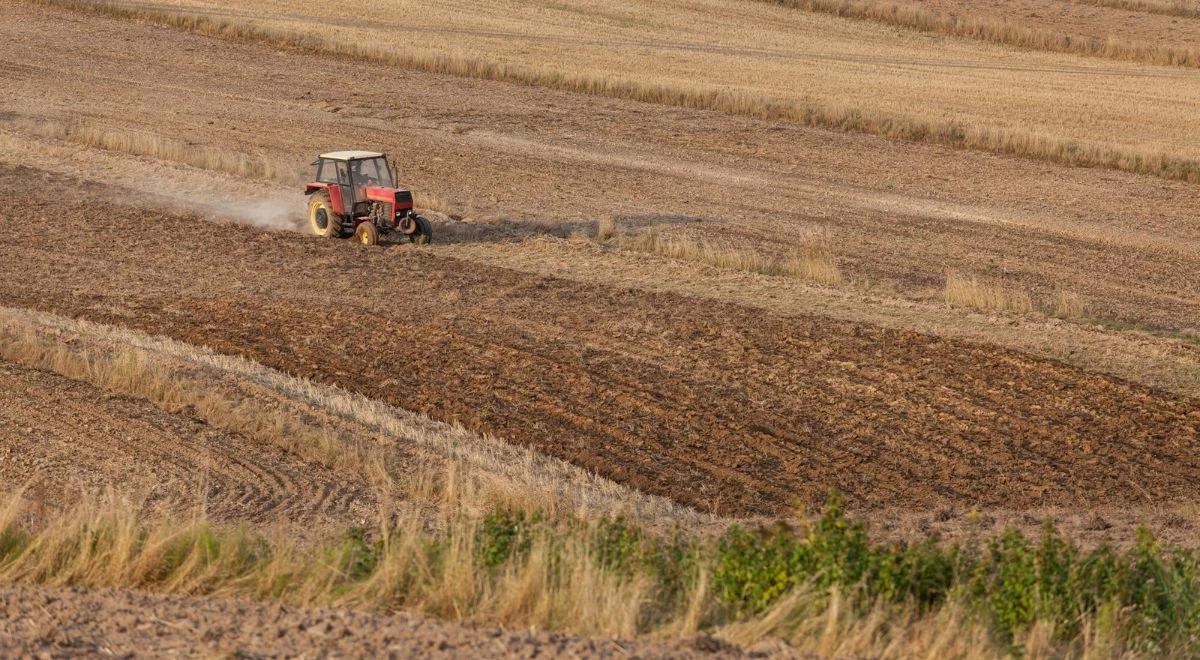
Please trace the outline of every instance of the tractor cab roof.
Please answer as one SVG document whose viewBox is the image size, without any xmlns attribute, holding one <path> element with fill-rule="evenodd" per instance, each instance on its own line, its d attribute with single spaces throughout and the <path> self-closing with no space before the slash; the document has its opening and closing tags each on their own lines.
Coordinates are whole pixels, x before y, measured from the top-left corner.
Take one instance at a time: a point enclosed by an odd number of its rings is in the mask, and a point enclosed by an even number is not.
<svg viewBox="0 0 1200 660">
<path fill-rule="evenodd" d="M 337 151 L 320 154 L 319 158 L 324 159 L 340 161 L 345 161 L 365 159 L 382 157 L 384 155 L 378 152 L 358 151 L 348 150 L 350 151 Z"/>
</svg>

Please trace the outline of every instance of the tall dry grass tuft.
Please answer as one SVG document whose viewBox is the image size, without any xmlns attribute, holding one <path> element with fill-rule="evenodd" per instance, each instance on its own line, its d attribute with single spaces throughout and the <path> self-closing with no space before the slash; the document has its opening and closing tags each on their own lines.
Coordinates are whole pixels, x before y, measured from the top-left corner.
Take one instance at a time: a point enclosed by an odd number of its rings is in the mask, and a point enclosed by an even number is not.
<svg viewBox="0 0 1200 660">
<path fill-rule="evenodd" d="M 637 234 L 620 237 L 619 246 L 624 249 L 652 254 L 669 258 L 709 265 L 719 268 L 744 271 L 765 275 L 796 278 L 833 287 L 842 283 L 843 279 L 831 250 L 823 243 L 808 243 L 797 249 L 785 259 L 779 259 L 748 248 L 729 247 L 710 240 L 687 237 L 666 237 L 656 229 L 652 228 Z"/>
<path fill-rule="evenodd" d="M 595 239 L 600 242 L 606 241 L 614 237 L 618 234 L 619 228 L 615 216 L 609 214 L 600 217 L 596 222 Z"/>
<path fill-rule="evenodd" d="M 767 275 L 781 275 L 782 271 L 774 258 L 750 249 L 728 247 L 706 239 L 696 239 L 688 237 L 666 237 L 656 229 L 652 228 L 632 236 L 626 237 L 621 241 L 620 246 L 625 249 L 653 254 L 669 258 L 711 265 L 720 268 L 739 270 Z"/>
<path fill-rule="evenodd" d="M 1112 37 L 1101 39 L 1031 27 L 1009 21 L 973 17 L 969 14 L 952 14 L 933 11 L 914 3 L 883 0 L 761 0 L 774 4 L 847 18 L 872 21 L 926 32 L 973 39 L 1006 46 L 1169 66 L 1200 67 L 1200 48 L 1161 45 Z M 1189 16 L 1197 8 L 1178 2 L 1168 4 L 1142 0 L 1081 0 L 1092 4 Z"/>
<path fill-rule="evenodd" d="M 806 245 L 802 248 L 797 250 L 787 259 L 782 264 L 783 271 L 790 276 L 819 283 L 828 286 L 837 286 L 843 283 L 843 278 L 832 252 L 827 245 L 821 243 Z"/>
<path fill-rule="evenodd" d="M 1200 183 L 1200 161 L 1160 152 L 1113 146 L 990 126 L 966 126 L 957 121 L 933 116 L 918 117 L 858 107 L 828 105 L 805 99 L 784 99 L 764 94 L 695 84 L 665 84 L 597 74 L 570 73 L 551 68 L 518 66 L 467 56 L 396 47 L 291 27 L 262 26 L 246 19 L 221 17 L 100 0 L 30 0 L 42 4 L 147 21 L 215 37 L 245 41 L 433 73 L 513 83 L 642 102 L 722 112 L 759 119 L 786 121 L 815 127 L 872 134 L 892 139 L 929 143 L 1013 155 L 1069 165 L 1105 168 Z M 927 21 L 969 35 L 975 33 L 989 39 L 994 30 L 973 24 L 898 5 L 879 5 L 850 0 L 766 0 L 841 15 L 861 14 L 864 19 L 874 15 L 917 27 Z M 1018 28 L 997 29 L 1029 47 L 1042 43 L 1048 48 L 1079 49 L 1072 39 L 1054 35 L 1026 34 Z M 1200 55 L 1158 49 L 1144 57 L 1179 64 L 1200 65 Z M 1095 47 L 1096 52 L 1135 53 L 1134 46 Z"/>
<path fill-rule="evenodd" d="M 944 293 L 944 300 L 951 305 L 973 308 L 988 311 L 1027 313 L 1034 310 L 1032 298 L 1028 293 L 1007 288 L 998 285 L 982 282 L 973 276 L 967 276 L 954 272 L 948 272 L 946 278 Z"/>
<path fill-rule="evenodd" d="M 852 592 L 833 590 L 825 592 L 808 588 L 793 591 L 757 617 L 728 624 L 719 630 L 721 637 L 738 644 L 749 645 L 764 639 L 783 640 L 792 652 L 801 657 L 860 657 L 991 658 L 998 657 L 997 645 L 987 625 L 960 603 L 952 601 L 931 612 L 921 612 L 911 606 L 877 604 L 865 610 L 853 601 Z"/>
<path fill-rule="evenodd" d="M 198 168 L 232 174 L 236 176 L 294 184 L 301 178 L 297 170 L 279 166 L 263 157 L 217 149 L 201 145 L 195 145 L 149 132 L 136 132 L 112 130 L 84 121 L 66 123 L 49 121 L 24 121 L 15 123 L 19 129 L 42 136 L 106 150 L 186 164 Z"/>
<path fill-rule="evenodd" d="M 1084 318 L 1086 310 L 1084 302 L 1082 297 L 1076 293 L 1063 290 L 1058 290 L 1051 302 L 1051 315 L 1066 320 L 1078 320 Z"/>
</svg>

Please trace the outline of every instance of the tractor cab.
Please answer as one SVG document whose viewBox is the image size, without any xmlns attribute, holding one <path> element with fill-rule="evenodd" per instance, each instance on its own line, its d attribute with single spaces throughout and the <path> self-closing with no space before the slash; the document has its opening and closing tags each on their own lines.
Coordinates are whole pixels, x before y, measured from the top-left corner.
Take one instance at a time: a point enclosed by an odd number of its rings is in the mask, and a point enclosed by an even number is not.
<svg viewBox="0 0 1200 660">
<path fill-rule="evenodd" d="M 305 193 L 311 197 L 308 206 L 309 226 L 317 235 L 334 238 L 356 237 L 363 244 L 376 244 L 381 236 L 393 234 L 408 238 L 411 243 L 429 243 L 432 237 L 429 222 L 414 212 L 412 192 L 396 185 L 395 173 L 384 154 L 365 151 L 337 151 L 321 154 L 314 163 L 314 180 L 306 185 Z"/>
</svg>

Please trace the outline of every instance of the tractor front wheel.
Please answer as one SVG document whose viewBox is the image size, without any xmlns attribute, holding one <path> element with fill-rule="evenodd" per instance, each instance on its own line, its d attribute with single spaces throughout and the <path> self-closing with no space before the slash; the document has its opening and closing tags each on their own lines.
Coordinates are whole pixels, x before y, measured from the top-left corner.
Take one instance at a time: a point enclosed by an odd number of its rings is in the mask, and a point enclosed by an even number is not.
<svg viewBox="0 0 1200 660">
<path fill-rule="evenodd" d="M 425 245 L 432 242 L 432 229 L 430 223 L 423 216 L 415 215 L 414 218 L 416 226 L 415 231 L 410 236 L 410 241 L 414 244 L 421 245 Z"/>
<path fill-rule="evenodd" d="M 341 234 L 341 217 L 333 211 L 328 193 L 324 191 L 319 191 L 312 194 L 308 206 L 309 226 L 313 233 L 321 237 L 338 238 Z"/>
<path fill-rule="evenodd" d="M 379 236 L 378 231 L 373 222 L 365 221 L 359 224 L 355 231 L 355 237 L 362 245 L 373 246 L 378 244 Z"/>
</svg>

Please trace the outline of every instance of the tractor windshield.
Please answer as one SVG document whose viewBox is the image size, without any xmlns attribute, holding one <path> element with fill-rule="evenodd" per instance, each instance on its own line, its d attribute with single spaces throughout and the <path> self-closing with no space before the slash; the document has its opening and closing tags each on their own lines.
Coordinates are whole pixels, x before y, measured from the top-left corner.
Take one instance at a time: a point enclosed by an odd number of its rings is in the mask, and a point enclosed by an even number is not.
<svg viewBox="0 0 1200 660">
<path fill-rule="evenodd" d="M 351 161 L 350 168 L 352 182 L 358 193 L 368 186 L 394 187 L 393 179 L 385 157 L 371 158 Z"/>
</svg>

